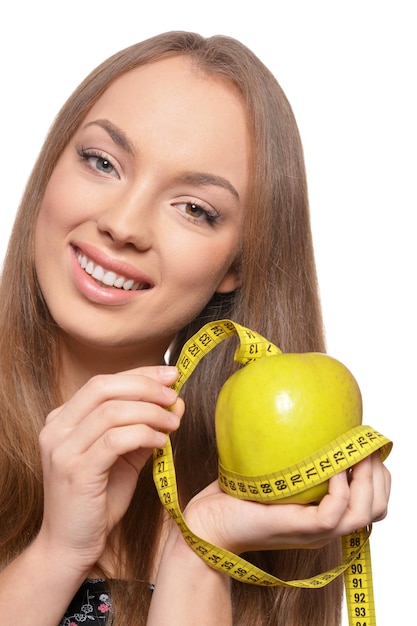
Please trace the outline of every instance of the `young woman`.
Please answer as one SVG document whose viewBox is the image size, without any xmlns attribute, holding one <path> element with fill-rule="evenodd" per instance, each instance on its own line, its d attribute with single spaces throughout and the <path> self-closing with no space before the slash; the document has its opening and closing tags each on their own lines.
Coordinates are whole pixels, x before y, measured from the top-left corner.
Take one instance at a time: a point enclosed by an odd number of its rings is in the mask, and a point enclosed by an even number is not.
<svg viewBox="0 0 417 626">
<path fill-rule="evenodd" d="M 184 342 L 208 321 L 229 318 L 256 331 L 286 351 L 325 351 L 310 228 L 302 148 L 290 105 L 273 76 L 250 51 L 234 39 L 175 32 L 160 35 L 119 52 L 91 73 L 65 104 L 51 129 L 30 178 L 7 250 L 1 285 L 0 466 L 0 615 L 23 626 L 51 626 L 87 623 L 126 625 L 235 625 L 335 626 L 340 623 L 342 584 L 340 577 L 321 590 L 266 588 L 238 583 L 209 567 L 192 552 L 160 504 L 152 479 L 152 450 L 163 445 L 170 432 L 182 507 L 187 524 L 197 535 L 247 558 L 282 579 L 306 578 L 339 564 L 339 537 L 386 515 L 390 475 L 378 459 L 370 456 L 355 467 L 348 481 L 344 473 L 331 478 L 329 492 L 319 505 L 263 505 L 234 499 L 219 490 L 213 419 L 217 392 L 234 369 L 234 340 L 225 341 L 204 358 L 178 398 L 171 387 L 179 373 L 173 365 Z M 164 364 L 168 347 L 171 365 Z"/>
</svg>

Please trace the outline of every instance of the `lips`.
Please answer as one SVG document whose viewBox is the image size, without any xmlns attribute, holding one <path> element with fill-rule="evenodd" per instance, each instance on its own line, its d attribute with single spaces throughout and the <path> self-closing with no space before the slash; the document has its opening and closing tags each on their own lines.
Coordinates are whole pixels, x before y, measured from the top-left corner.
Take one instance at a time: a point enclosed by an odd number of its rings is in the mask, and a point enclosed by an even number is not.
<svg viewBox="0 0 417 626">
<path fill-rule="evenodd" d="M 86 254 L 77 249 L 75 252 L 77 261 L 83 270 L 98 282 L 107 287 L 113 287 L 117 289 L 122 289 L 126 291 L 144 290 L 149 288 L 152 286 L 147 282 L 139 282 L 127 277 L 112 270 L 106 268 L 90 259 Z"/>
</svg>

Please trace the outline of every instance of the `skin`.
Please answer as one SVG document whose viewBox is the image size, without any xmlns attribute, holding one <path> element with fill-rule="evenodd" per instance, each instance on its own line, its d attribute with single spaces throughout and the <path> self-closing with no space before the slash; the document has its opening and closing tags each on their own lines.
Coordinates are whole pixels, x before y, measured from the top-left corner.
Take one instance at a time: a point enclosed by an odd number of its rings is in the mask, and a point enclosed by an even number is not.
<svg viewBox="0 0 417 626">
<path fill-rule="evenodd" d="M 36 269 L 48 308 L 62 332 L 62 390 L 66 402 L 48 415 L 39 439 L 44 472 L 45 506 L 42 528 L 32 545 L 0 574 L 0 615 L 21 606 L 20 626 L 56 626 L 80 584 L 100 561 L 117 577 L 108 549 L 110 542 L 117 548 L 117 525 L 130 502 L 139 473 L 153 448 L 163 445 L 167 434 L 178 428 L 184 407 L 171 387 L 179 372 L 162 364 L 164 354 L 174 333 L 197 314 L 215 291 L 229 292 L 240 283 L 232 264 L 237 254 L 249 177 L 250 144 L 244 107 L 232 85 L 194 71 L 187 60 L 173 57 L 136 69 L 123 76 L 100 98 L 66 148 L 53 173 L 41 207 L 36 230 Z M 329 493 L 318 506 L 291 505 L 273 506 L 240 501 L 221 492 L 216 481 L 193 499 L 183 513 L 188 524 L 199 536 L 234 552 L 290 546 L 312 548 L 385 516 L 389 492 L 389 473 L 375 456 L 356 465 L 348 482 L 344 474 L 331 478 Z M 148 619 L 149 626 L 231 625 L 230 578 L 211 569 L 188 548 L 176 526 L 169 524 L 154 571 L 156 586 Z M 77 251 L 147 288 L 131 291 L 104 286 L 81 269 L 76 256 Z M 217 217 L 213 223 L 205 217 L 204 210 Z"/>
</svg>

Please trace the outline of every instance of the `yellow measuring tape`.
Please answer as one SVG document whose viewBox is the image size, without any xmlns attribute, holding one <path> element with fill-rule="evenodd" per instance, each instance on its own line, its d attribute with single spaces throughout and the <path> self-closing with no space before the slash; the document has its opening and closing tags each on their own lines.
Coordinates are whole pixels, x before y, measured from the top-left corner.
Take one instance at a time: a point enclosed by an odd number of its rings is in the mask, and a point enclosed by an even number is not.
<svg viewBox="0 0 417 626">
<path fill-rule="evenodd" d="M 342 537 L 342 563 L 333 569 L 307 579 L 285 581 L 269 574 L 242 558 L 210 543 L 194 534 L 187 526 L 180 509 L 171 443 L 169 439 L 163 448 L 154 450 L 153 478 L 162 504 L 179 527 L 186 542 L 209 566 L 239 581 L 254 585 L 312 588 L 323 587 L 343 573 L 345 582 L 346 602 L 350 626 L 376 626 L 369 541 L 371 526 Z M 337 473 L 348 469 L 377 450 L 382 460 L 386 459 L 392 448 L 392 442 L 369 426 L 358 426 L 309 457 L 290 467 L 264 476 L 250 477 L 233 473 L 219 466 L 219 483 L 222 490 L 235 497 L 263 502 L 273 502 L 302 491 L 327 480 Z M 258 358 L 281 353 L 280 349 L 259 334 L 230 320 L 221 320 L 204 326 L 185 343 L 177 362 L 180 377 L 173 386 L 178 393 L 202 358 L 223 340 L 237 334 L 240 342 L 235 353 L 235 360 L 244 365 Z"/>
</svg>

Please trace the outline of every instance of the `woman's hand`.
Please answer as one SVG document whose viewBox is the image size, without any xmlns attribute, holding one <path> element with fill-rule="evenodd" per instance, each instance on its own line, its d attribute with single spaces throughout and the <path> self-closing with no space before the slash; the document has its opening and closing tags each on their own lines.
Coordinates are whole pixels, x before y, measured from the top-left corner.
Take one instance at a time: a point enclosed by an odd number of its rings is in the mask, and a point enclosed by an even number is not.
<svg viewBox="0 0 417 626">
<path fill-rule="evenodd" d="M 40 435 L 40 446 L 43 466 L 45 494 L 44 517 L 40 535 L 64 560 L 87 572 L 102 554 L 108 536 L 127 510 L 137 482 L 138 476 L 153 448 L 164 446 L 166 435 L 177 428 L 183 412 L 183 403 L 171 387 L 178 375 L 176 368 L 164 366 L 154 366 L 112 375 L 99 375 L 87 382 L 70 400 L 50 414 Z"/>
<path fill-rule="evenodd" d="M 344 472 L 335 476 L 330 479 L 328 493 L 318 505 L 290 504 L 264 504 L 240 500 L 221 492 L 217 480 L 191 500 L 184 512 L 184 517 L 191 530 L 200 537 L 218 546 L 237 554 L 248 551 L 272 549 L 299 548 L 319 548 L 335 537 L 348 534 L 373 522 L 383 519 L 386 515 L 390 490 L 390 474 L 380 460 L 378 452 L 358 463 L 348 475 Z"/>
</svg>

